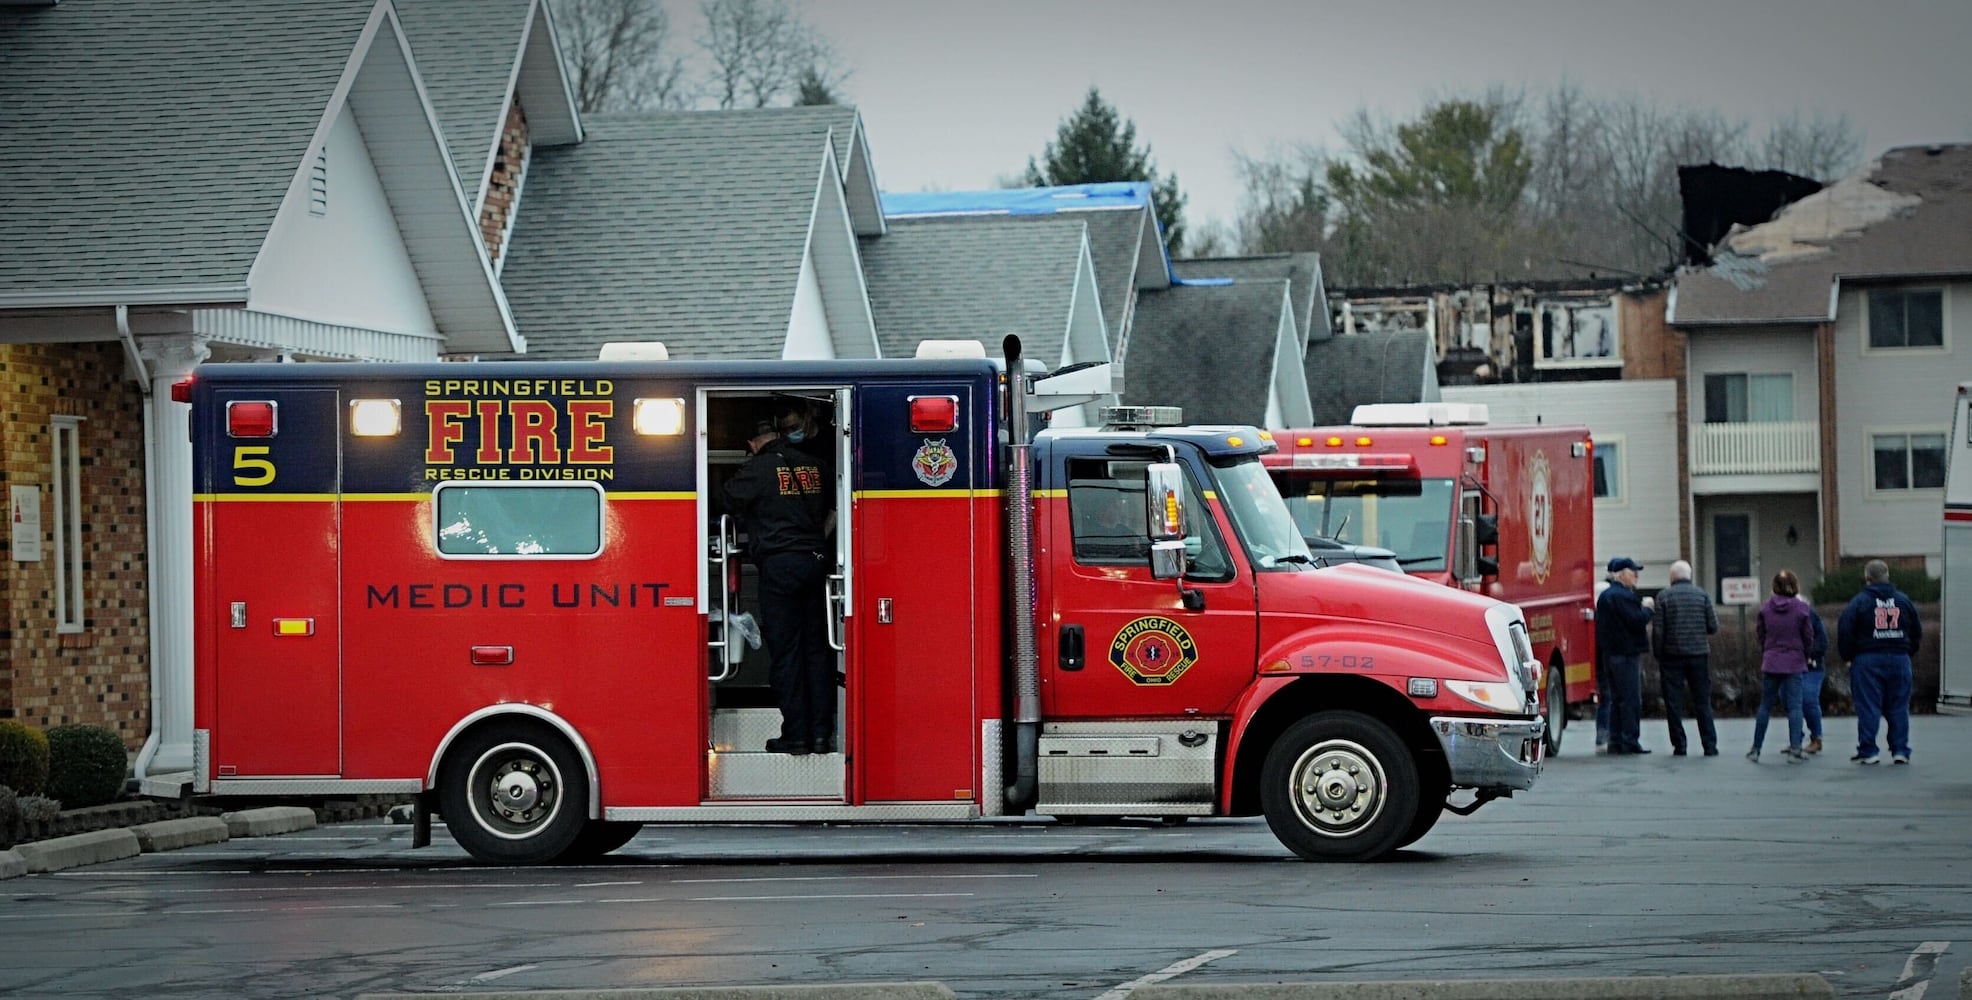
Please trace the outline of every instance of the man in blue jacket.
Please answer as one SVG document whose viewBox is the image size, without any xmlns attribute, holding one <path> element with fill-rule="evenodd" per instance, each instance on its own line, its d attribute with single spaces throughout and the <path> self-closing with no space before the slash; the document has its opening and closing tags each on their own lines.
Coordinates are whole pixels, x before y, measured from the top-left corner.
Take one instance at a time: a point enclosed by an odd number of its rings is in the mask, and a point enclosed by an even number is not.
<svg viewBox="0 0 1972 1000">
<path fill-rule="evenodd" d="M 1869 766 L 1878 763 L 1877 735 L 1880 720 L 1888 719 L 1888 740 L 1895 764 L 1906 765 L 1910 762 L 1909 729 L 1909 704 L 1912 688 L 1912 659 L 1921 644 L 1922 626 L 1913 602 L 1890 583 L 1887 563 L 1871 559 L 1864 567 L 1865 586 L 1843 611 L 1838 622 L 1838 649 L 1850 666 L 1851 689 L 1858 717 L 1858 750 L 1852 761 Z"/>
<path fill-rule="evenodd" d="M 1609 677 L 1609 689 L 1612 693 L 1608 753 L 1613 754 L 1646 754 L 1651 752 L 1640 745 L 1641 655 L 1649 648 L 1648 627 L 1653 615 L 1650 599 L 1639 597 L 1635 588 L 1642 565 L 1629 557 L 1616 557 L 1607 564 L 1611 584 L 1597 600 L 1595 615 L 1597 652 Z"/>
</svg>

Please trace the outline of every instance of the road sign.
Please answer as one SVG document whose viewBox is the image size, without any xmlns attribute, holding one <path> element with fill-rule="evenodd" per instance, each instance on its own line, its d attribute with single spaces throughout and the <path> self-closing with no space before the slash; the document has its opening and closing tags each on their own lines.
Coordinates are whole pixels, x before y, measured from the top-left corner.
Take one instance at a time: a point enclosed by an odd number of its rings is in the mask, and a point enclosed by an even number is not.
<svg viewBox="0 0 1972 1000">
<path fill-rule="evenodd" d="M 1727 605 L 1751 605 L 1759 603 L 1759 582 L 1757 577 L 1730 577 L 1721 579 L 1721 603 Z"/>
</svg>

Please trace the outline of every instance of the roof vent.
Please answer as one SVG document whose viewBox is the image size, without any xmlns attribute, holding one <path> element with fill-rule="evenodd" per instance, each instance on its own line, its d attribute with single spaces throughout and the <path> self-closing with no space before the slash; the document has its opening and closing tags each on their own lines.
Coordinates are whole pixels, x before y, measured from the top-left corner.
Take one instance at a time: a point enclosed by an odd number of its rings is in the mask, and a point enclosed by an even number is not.
<svg viewBox="0 0 1972 1000">
<path fill-rule="evenodd" d="M 984 345 L 980 341 L 964 339 L 940 340 L 933 339 L 919 342 L 914 356 L 920 359 L 950 359 L 954 358 L 975 359 L 982 359 L 986 357 Z"/>
<path fill-rule="evenodd" d="M 1482 425 L 1490 423 L 1487 403 L 1437 403 L 1383 403 L 1358 405 L 1352 413 L 1351 424 L 1357 426 L 1459 426 Z"/>
<path fill-rule="evenodd" d="M 650 341 L 648 342 L 610 342 L 603 344 L 599 352 L 598 361 L 669 361 L 668 349 L 662 342 Z"/>
</svg>

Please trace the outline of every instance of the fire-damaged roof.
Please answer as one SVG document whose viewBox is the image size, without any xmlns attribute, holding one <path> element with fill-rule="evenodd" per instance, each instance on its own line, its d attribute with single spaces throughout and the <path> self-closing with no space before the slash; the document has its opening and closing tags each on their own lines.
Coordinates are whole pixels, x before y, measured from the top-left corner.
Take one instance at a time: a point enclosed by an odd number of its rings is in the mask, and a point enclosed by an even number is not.
<svg viewBox="0 0 1972 1000">
<path fill-rule="evenodd" d="M 1826 323 L 1834 320 L 1835 292 L 1844 279 L 1939 277 L 1972 273 L 1972 144 L 1895 148 L 1862 170 L 1783 208 L 1772 220 L 1749 228 L 1735 228 L 1714 251 L 1711 266 L 1680 269 L 1672 293 L 1669 321 L 1678 326 L 1788 322 Z"/>
</svg>

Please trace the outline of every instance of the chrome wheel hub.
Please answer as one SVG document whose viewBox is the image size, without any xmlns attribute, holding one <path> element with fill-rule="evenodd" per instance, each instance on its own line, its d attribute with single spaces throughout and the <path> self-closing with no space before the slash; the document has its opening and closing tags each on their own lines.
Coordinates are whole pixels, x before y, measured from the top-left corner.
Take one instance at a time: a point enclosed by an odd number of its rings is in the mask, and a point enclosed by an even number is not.
<svg viewBox="0 0 1972 1000">
<path fill-rule="evenodd" d="M 1354 835 L 1379 816 L 1388 795 L 1387 781 L 1379 762 L 1368 750 L 1350 741 L 1333 740 L 1321 743 L 1304 752 L 1293 769 L 1295 802 L 1302 819 L 1310 828 L 1323 835 L 1338 837 Z"/>
</svg>

